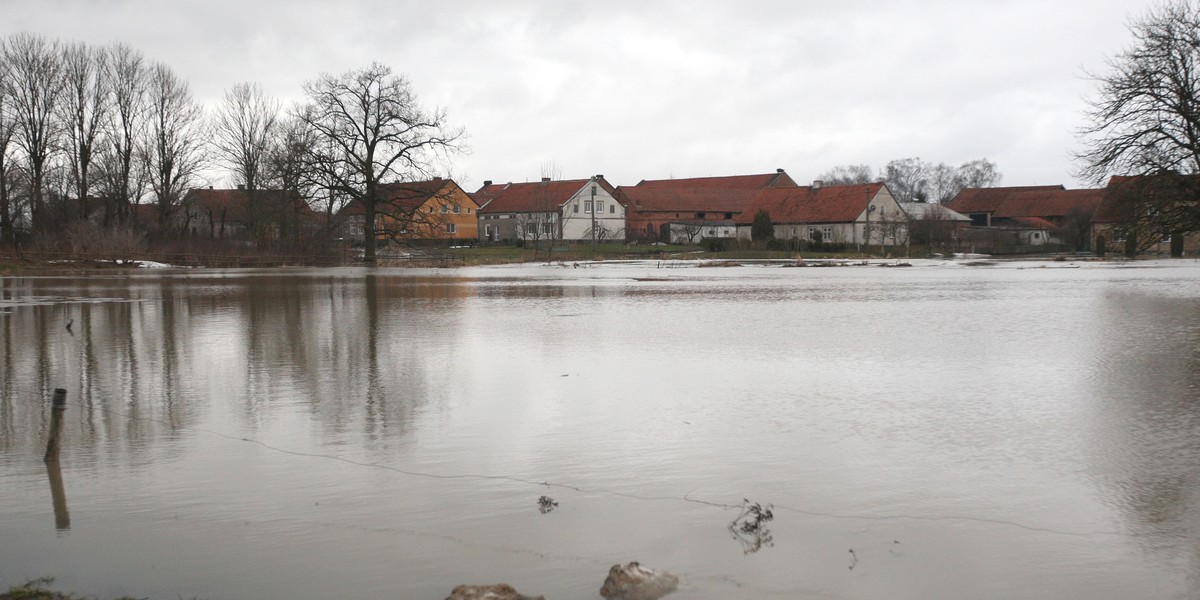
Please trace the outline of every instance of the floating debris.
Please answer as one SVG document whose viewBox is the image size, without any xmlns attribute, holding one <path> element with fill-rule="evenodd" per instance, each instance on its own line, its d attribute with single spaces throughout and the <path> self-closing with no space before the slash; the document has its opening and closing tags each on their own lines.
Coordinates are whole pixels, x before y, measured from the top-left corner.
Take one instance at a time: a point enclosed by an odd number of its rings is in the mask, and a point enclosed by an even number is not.
<svg viewBox="0 0 1200 600">
<path fill-rule="evenodd" d="M 558 502 L 546 495 L 541 495 L 538 500 L 538 509 L 541 514 L 546 514 L 554 510 L 558 506 Z"/>
<path fill-rule="evenodd" d="M 656 600 L 676 590 L 678 585 L 678 577 L 666 571 L 643 567 L 637 562 L 631 562 L 624 566 L 619 564 L 612 566 L 600 591 L 600 595 L 607 600 Z"/>
<path fill-rule="evenodd" d="M 773 520 L 772 504 L 764 506 L 758 503 L 752 503 L 747 499 L 743 499 L 742 511 L 728 526 L 731 535 L 743 545 L 744 554 L 755 553 L 763 547 L 773 547 L 773 538 L 771 532 L 763 523 Z"/>
<path fill-rule="evenodd" d="M 450 596 L 445 600 L 545 600 L 544 596 L 531 597 L 520 594 L 509 584 L 502 583 L 489 585 L 459 585 L 454 588 Z"/>
</svg>

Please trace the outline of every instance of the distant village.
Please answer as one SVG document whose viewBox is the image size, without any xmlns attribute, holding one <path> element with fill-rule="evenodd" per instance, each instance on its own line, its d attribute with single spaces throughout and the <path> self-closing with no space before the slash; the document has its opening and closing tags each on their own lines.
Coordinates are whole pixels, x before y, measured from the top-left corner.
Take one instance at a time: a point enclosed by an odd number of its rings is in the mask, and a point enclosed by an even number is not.
<svg viewBox="0 0 1200 600">
<path fill-rule="evenodd" d="M 380 185 L 374 220 L 374 236 L 379 247 L 511 244 L 542 247 L 589 242 L 659 243 L 701 245 L 716 250 L 768 239 L 773 247 L 838 251 L 874 249 L 890 254 L 917 244 L 934 252 L 979 252 L 995 254 L 1053 252 L 1196 254 L 1200 249 L 1200 234 L 1166 235 L 1134 246 L 1124 233 L 1120 196 L 1137 178 L 1113 178 L 1105 188 L 1070 190 L 1061 185 L 965 188 L 945 204 L 897 201 L 885 182 L 833 185 L 817 180 L 801 186 L 781 168 L 768 173 L 676 179 L 643 180 L 635 185 L 614 186 L 601 174 L 584 179 L 543 179 L 531 182 L 484 181 L 480 189 L 467 193 L 452 178 Z M 305 202 L 276 190 L 190 189 L 166 226 L 186 237 L 238 242 L 252 238 L 251 222 L 270 222 L 275 234 L 324 228 L 349 245 L 364 243 L 366 209 L 353 200 L 336 212 L 316 213 Z M 156 212 L 147 209 L 144 224 L 151 229 L 158 224 Z"/>
</svg>

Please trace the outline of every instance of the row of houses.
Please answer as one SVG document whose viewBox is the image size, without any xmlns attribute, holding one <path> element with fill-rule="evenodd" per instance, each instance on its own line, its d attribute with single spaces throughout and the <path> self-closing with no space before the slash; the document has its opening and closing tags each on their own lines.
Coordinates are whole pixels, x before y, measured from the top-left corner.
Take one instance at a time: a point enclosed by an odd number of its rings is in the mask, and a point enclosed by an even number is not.
<svg viewBox="0 0 1200 600">
<path fill-rule="evenodd" d="M 454 180 L 441 178 L 380 186 L 374 226 L 378 241 L 406 243 L 546 243 L 621 240 L 697 243 L 705 239 L 751 239 L 756 214 L 767 213 L 776 239 L 849 245 L 899 246 L 913 243 L 954 244 L 958 249 L 1037 246 L 1055 244 L 1080 249 L 1117 250 L 1123 239 L 1117 211 L 1112 208 L 1110 188 L 1068 190 L 1063 186 L 967 188 L 945 205 L 899 202 L 883 182 L 831 186 L 819 181 L 800 186 L 782 169 L 762 174 L 641 181 L 633 186 L 614 186 L 601 175 L 580 179 L 498 183 L 486 180 L 476 192 L 467 193 Z M 194 235 L 231 237 L 246 233 L 246 190 L 193 189 L 183 201 L 176 224 Z M 332 216 L 333 224 L 348 241 L 363 241 L 365 209 L 353 201 Z M 304 202 L 275 202 L 303 221 Z M 1187 249 L 1200 249 L 1200 240 L 1188 238 Z"/>
</svg>

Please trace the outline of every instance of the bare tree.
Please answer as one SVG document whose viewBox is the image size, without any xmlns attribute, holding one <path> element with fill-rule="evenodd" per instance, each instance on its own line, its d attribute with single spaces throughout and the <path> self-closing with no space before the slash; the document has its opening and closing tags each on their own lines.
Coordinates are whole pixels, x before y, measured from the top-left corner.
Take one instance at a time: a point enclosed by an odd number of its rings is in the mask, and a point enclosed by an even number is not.
<svg viewBox="0 0 1200 600">
<path fill-rule="evenodd" d="M 62 49 L 63 76 L 65 88 L 59 108 L 74 194 L 77 199 L 79 211 L 78 218 L 86 220 L 90 214 L 89 198 L 93 191 L 92 168 L 102 143 L 100 136 L 104 130 L 111 99 L 109 87 L 109 70 L 106 58 L 106 53 L 81 43 L 72 43 Z"/>
<path fill-rule="evenodd" d="M 60 130 L 55 114 L 63 92 L 62 66 L 57 42 L 30 33 L 18 33 L 10 37 L 4 45 L 3 55 L 8 74 L 10 106 L 16 121 L 15 140 L 25 159 L 30 180 L 33 226 L 35 230 L 46 227 L 46 201 L 44 190 L 47 166 L 58 145 Z"/>
<path fill-rule="evenodd" d="M 298 233 L 297 229 L 290 226 L 295 224 L 295 211 L 301 208 L 301 203 L 311 204 L 326 187 L 318 178 L 320 172 L 310 168 L 308 161 L 316 144 L 315 133 L 303 120 L 293 114 L 281 116 L 277 122 L 264 157 L 262 179 L 266 185 L 279 191 L 282 204 L 275 206 L 276 212 L 274 216 L 282 239 L 290 233 Z M 335 205 L 326 199 L 327 212 L 331 216 Z"/>
<path fill-rule="evenodd" d="M 104 222 L 106 226 L 114 222 L 123 223 L 128 219 L 130 204 L 140 197 L 144 188 L 144 163 L 138 160 L 138 148 L 145 136 L 147 120 L 148 71 L 141 53 L 124 44 L 117 44 L 107 48 L 110 76 L 111 108 L 107 125 L 106 148 L 100 160 L 103 180 L 102 194 L 106 200 Z"/>
<path fill-rule="evenodd" d="M 165 229 L 172 211 L 205 165 L 203 149 L 204 126 L 202 109 L 194 100 L 185 81 L 180 79 L 165 65 L 157 64 L 149 69 L 147 103 L 149 120 L 148 137 L 141 153 L 150 175 L 150 187 L 154 194 L 159 214 L 159 225 Z"/>
<path fill-rule="evenodd" d="M 0 242 L 11 243 L 15 240 L 14 221 L 15 204 L 13 186 L 17 169 L 13 152 L 16 146 L 12 143 L 15 132 L 16 120 L 11 107 L 9 75 L 4 63 L 3 52 L 0 52 Z"/>
<path fill-rule="evenodd" d="M 1000 183 L 1002 176 L 995 163 L 985 158 L 967 162 L 959 166 L 956 172 L 956 184 L 958 188 L 955 194 L 965 188 L 978 188 L 991 187 Z"/>
<path fill-rule="evenodd" d="M 928 166 L 924 192 L 926 201 L 939 204 L 947 202 L 962 190 L 961 179 L 957 170 L 944 163 Z"/>
<path fill-rule="evenodd" d="M 821 174 L 818 179 L 827 185 L 848 185 L 870 183 L 879 181 L 870 165 L 860 164 L 857 165 L 844 165 L 835 167 Z"/>
<path fill-rule="evenodd" d="M 1077 205 L 1067 211 L 1057 232 L 1064 243 L 1070 245 L 1074 251 L 1083 251 L 1089 249 L 1091 240 L 1092 222 L 1095 210 Z"/>
<path fill-rule="evenodd" d="M 952 254 L 957 248 L 959 224 L 951 218 L 951 212 L 944 207 L 931 205 L 918 213 L 907 214 L 908 222 L 907 230 L 909 243 L 928 246 L 930 250 L 939 249 L 948 254 Z"/>
<path fill-rule="evenodd" d="M 677 226 L 679 231 L 686 238 L 687 244 L 691 245 L 696 243 L 696 238 L 700 236 L 706 224 L 702 221 L 683 221 L 673 224 Z M 669 240 L 673 242 L 675 240 Z"/>
<path fill-rule="evenodd" d="M 884 204 L 870 203 L 867 208 L 866 222 L 864 226 L 864 237 L 865 243 L 869 248 L 873 240 L 879 244 L 881 253 L 886 253 L 886 247 L 890 241 L 892 246 L 896 246 L 903 241 L 907 244 L 909 220 L 907 213 L 898 207 L 889 211 L 890 206 Z"/>
<path fill-rule="evenodd" d="M 1098 97 L 1090 101 L 1086 115 L 1090 123 L 1079 132 L 1087 147 L 1078 157 L 1083 164 L 1079 174 L 1099 184 L 1115 175 L 1141 176 L 1140 180 L 1124 186 L 1114 197 L 1125 220 L 1122 226 L 1128 241 L 1127 252 L 1145 249 L 1162 237 L 1200 229 L 1200 129 L 1200 6 L 1189 0 L 1174 0 L 1155 6 L 1128 25 L 1135 41 L 1133 46 L 1108 61 L 1108 74 L 1093 76 L 1099 87 Z"/>
<path fill-rule="evenodd" d="M 868 165 L 849 165 L 836 167 L 822 174 L 819 179 L 826 185 L 843 185 L 869 183 L 877 181 L 885 181 L 898 201 L 907 202 L 915 201 L 943 203 L 950 200 L 963 189 L 969 187 L 991 187 L 1001 180 L 995 164 L 985 158 L 967 162 L 957 167 L 944 163 L 932 164 L 915 157 L 890 161 L 880 172 L 882 176 L 876 177 Z"/>
<path fill-rule="evenodd" d="M 425 110 L 419 103 L 407 79 L 394 75 L 390 67 L 375 63 L 369 67 L 336 75 L 324 74 L 304 86 L 311 108 L 301 113 L 323 144 L 318 143 L 315 163 L 332 182 L 331 189 L 361 203 L 364 209 L 364 262 L 374 262 L 376 251 L 375 223 L 377 206 L 381 200 L 378 186 L 388 180 L 413 181 L 431 177 L 435 160 L 457 149 L 463 130 L 449 127 L 444 109 Z"/>
<path fill-rule="evenodd" d="M 267 96 L 258 84 L 240 83 L 225 92 L 223 101 L 217 111 L 213 129 L 214 137 L 213 143 L 218 155 L 235 174 L 246 193 L 248 226 L 253 236 L 260 238 L 264 235 L 264 216 L 270 212 L 275 212 L 264 206 L 258 193 L 259 185 L 265 174 L 268 155 L 278 124 L 280 105 L 278 101 Z"/>
<path fill-rule="evenodd" d="M 884 180 L 896 200 L 900 202 L 923 202 L 927 200 L 930 165 L 917 157 L 892 160 L 884 168 Z"/>
</svg>

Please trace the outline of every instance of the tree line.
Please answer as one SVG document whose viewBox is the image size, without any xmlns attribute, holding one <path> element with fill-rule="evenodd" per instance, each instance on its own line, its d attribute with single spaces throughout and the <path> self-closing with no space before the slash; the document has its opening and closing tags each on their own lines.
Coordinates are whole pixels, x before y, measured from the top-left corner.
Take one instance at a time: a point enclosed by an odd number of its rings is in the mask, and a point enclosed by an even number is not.
<svg viewBox="0 0 1200 600">
<path fill-rule="evenodd" d="M 381 63 L 339 74 L 323 74 L 303 84 L 305 101 L 286 108 L 255 83 L 238 83 L 227 89 L 219 106 L 209 112 L 195 100 L 186 81 L 166 65 L 121 42 L 102 46 L 56 40 L 28 32 L 0 38 L 0 244 L 58 236 L 72 223 L 90 223 L 104 229 L 129 228 L 135 224 L 135 206 L 152 204 L 156 228 L 166 234 L 182 226 L 171 219 L 187 191 L 201 183 L 202 173 L 217 166 L 227 169 L 247 196 L 247 228 L 254 239 L 262 241 L 297 233 L 287 220 L 298 204 L 319 209 L 329 217 L 348 202 L 362 202 L 365 214 L 366 259 L 374 260 L 374 215 L 381 200 L 380 185 L 430 178 L 460 146 L 464 130 L 449 125 L 445 109 L 422 107 L 409 81 Z"/>
<path fill-rule="evenodd" d="M 891 160 L 877 171 L 867 164 L 843 165 L 837 166 L 821 174 L 818 179 L 829 185 L 857 184 L 880 182 L 886 183 L 890 192 L 899 202 L 915 202 L 946 203 L 965 188 L 997 186 L 1002 177 L 996 164 L 985 158 L 966 162 L 956 167 L 943 163 L 934 164 L 915 157 Z"/>
</svg>

